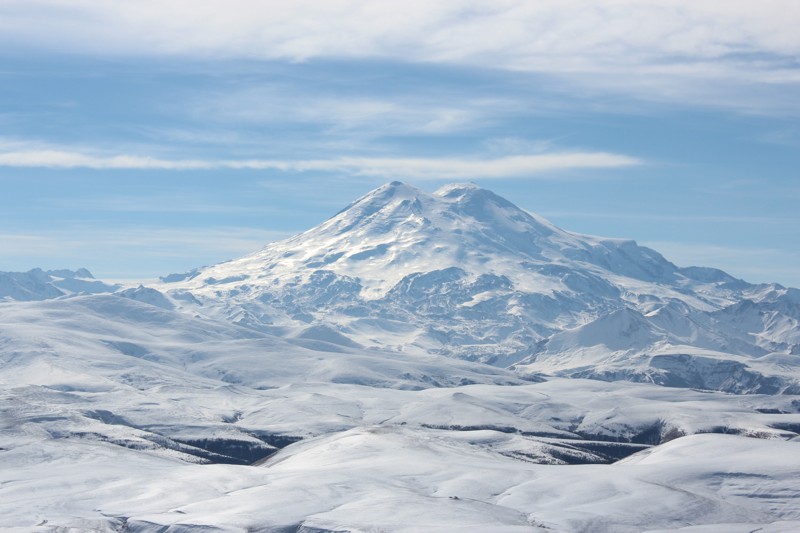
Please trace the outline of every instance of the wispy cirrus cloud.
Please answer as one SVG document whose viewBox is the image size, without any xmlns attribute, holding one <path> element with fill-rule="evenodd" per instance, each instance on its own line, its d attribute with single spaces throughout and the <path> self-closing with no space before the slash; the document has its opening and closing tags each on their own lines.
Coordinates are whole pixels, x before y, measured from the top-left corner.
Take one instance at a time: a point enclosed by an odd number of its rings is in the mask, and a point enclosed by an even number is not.
<svg viewBox="0 0 800 533">
<path fill-rule="evenodd" d="M 137 170 L 213 170 L 217 169 L 260 170 L 272 170 L 286 172 L 334 172 L 357 176 L 367 176 L 383 178 L 403 177 L 424 180 L 445 180 L 463 178 L 533 178 L 547 176 L 558 171 L 589 169 L 624 168 L 644 164 L 643 160 L 630 156 L 606 152 L 584 151 L 566 151 L 488 158 L 451 157 L 445 158 L 383 157 L 343 157 L 327 159 L 297 160 L 255 159 L 231 160 L 169 159 L 129 155 L 95 155 L 58 149 L 38 149 L 0 152 L 0 166 L 11 167 L 41 167 L 59 169 L 73 169 L 80 168 L 102 170 L 132 169 Z"/>
<path fill-rule="evenodd" d="M 329 134 L 367 137 L 391 135 L 437 135 L 470 130 L 481 127 L 502 115 L 513 113 L 519 103 L 495 98 L 478 98 L 451 91 L 436 98 L 405 94 L 383 97 L 361 92 L 357 94 L 332 96 L 304 86 L 271 86 L 255 85 L 203 96 L 185 105 L 189 113 L 203 120 L 249 125 L 278 124 L 312 125 Z M 359 87 L 349 87 L 355 91 Z"/>
<path fill-rule="evenodd" d="M 478 66 L 550 74 L 578 86 L 676 102 L 693 101 L 751 111 L 767 108 L 792 105 L 792 98 L 774 89 L 800 85 L 797 57 L 800 52 L 800 5 L 794 0 L 763 0 L 756 6 L 749 0 L 619 0 L 600 2 L 589 0 L 503 0 L 482 4 L 464 0 L 390 0 L 386 1 L 346 0 L 280 2 L 276 0 L 142 0 L 135 2 L 109 2 L 105 0 L 8 0 L 0 4 L 0 44 L 95 55 L 162 55 L 215 58 L 249 58 L 288 61 L 328 58 L 358 60 L 367 59 Z"/>
<path fill-rule="evenodd" d="M 420 60 L 483 63 L 512 68 L 576 70 L 599 70 L 610 64 L 642 64 L 672 58 L 725 58 L 744 61 L 748 52 L 789 57 L 800 49 L 800 38 L 796 30 L 800 7 L 794 0 L 762 0 L 757 9 L 747 0 L 618 0 L 600 3 L 589 0 L 504 0 L 481 6 L 467 0 L 429 2 L 421 0 L 357 1 L 344 0 L 280 2 L 276 0 L 141 0 L 137 2 L 108 2 L 104 0 L 6 0 L 2 6 L 4 39 L 99 53 L 118 52 L 180 54 L 301 60 L 316 57 L 389 57 Z M 106 47 L 96 48 L 97 37 L 103 37 Z M 766 57 L 752 59 L 766 63 Z"/>
<path fill-rule="evenodd" d="M 642 160 L 629 156 L 604 152 L 556 152 L 528 155 L 517 155 L 487 159 L 451 158 L 343 158 L 329 162 L 319 162 L 324 166 L 333 165 L 331 169 L 349 170 L 358 175 L 365 175 L 389 178 L 396 176 L 404 176 L 421 180 L 441 179 L 445 180 L 474 177 L 489 178 L 520 178 L 546 176 L 557 171 L 587 169 L 622 168 L 644 164 Z"/>
</svg>

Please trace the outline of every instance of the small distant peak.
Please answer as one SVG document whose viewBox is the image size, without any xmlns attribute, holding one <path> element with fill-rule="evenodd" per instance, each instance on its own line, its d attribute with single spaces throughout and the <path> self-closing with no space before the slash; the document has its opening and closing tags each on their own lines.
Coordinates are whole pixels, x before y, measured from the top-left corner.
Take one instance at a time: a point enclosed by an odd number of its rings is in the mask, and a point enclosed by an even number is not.
<svg viewBox="0 0 800 533">
<path fill-rule="evenodd" d="M 67 269 L 60 269 L 43 271 L 41 268 L 37 268 L 30 271 L 32 273 L 67 279 L 83 278 L 86 279 L 94 279 L 94 277 L 88 269 L 84 268 L 80 268 L 74 271 Z"/>
<path fill-rule="evenodd" d="M 74 272 L 77 278 L 78 277 L 91 279 L 95 279 L 93 275 L 88 269 L 84 268 L 80 268 Z"/>
<path fill-rule="evenodd" d="M 200 267 L 184 273 L 174 273 L 159 277 L 159 280 L 164 283 L 172 283 L 191 280 L 199 275 L 204 267 Z"/>
</svg>

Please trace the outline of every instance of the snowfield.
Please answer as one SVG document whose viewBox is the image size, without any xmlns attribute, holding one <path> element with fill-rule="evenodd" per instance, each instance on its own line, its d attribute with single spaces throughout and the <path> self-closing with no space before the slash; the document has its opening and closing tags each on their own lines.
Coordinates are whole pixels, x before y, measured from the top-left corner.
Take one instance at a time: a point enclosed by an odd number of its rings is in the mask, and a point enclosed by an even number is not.
<svg viewBox="0 0 800 533">
<path fill-rule="evenodd" d="M 172 531 L 371 532 L 375 531 L 780 532 L 800 531 L 800 291 L 773 285 L 752 285 L 710 268 L 680 268 L 633 242 L 571 234 L 474 185 L 451 185 L 431 194 L 394 182 L 372 192 L 316 228 L 241 259 L 163 279 L 151 287 L 122 287 L 95 280 L 86 269 L 0 274 L 0 529 L 7 531 Z"/>
</svg>

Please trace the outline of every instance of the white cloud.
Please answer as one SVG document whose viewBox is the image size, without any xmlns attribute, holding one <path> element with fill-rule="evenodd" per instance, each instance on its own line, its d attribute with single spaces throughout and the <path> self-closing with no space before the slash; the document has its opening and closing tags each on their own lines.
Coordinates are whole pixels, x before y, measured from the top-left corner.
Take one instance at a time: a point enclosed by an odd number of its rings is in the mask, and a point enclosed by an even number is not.
<svg viewBox="0 0 800 533">
<path fill-rule="evenodd" d="M 364 137 L 417 134 L 433 135 L 467 131 L 497 119 L 500 114 L 510 115 L 518 112 L 519 103 L 495 98 L 474 98 L 451 92 L 445 96 L 426 94 L 403 94 L 390 97 L 360 94 L 341 95 L 321 94 L 315 86 L 278 84 L 252 86 L 221 93 L 207 94 L 185 104 L 190 114 L 204 121 L 229 122 L 237 124 L 306 124 L 318 126 L 333 136 L 347 135 Z"/>
<path fill-rule="evenodd" d="M 643 164 L 641 160 L 628 156 L 603 152 L 563 152 L 559 153 L 508 156 L 491 159 L 472 159 L 440 158 L 436 159 L 414 158 L 343 158 L 322 163 L 326 165 L 333 165 L 331 169 L 340 168 L 357 174 L 390 178 L 399 176 L 413 178 L 421 180 L 454 179 L 475 177 L 488 178 L 518 178 L 531 177 L 556 171 L 593 168 L 619 168 Z"/>
<path fill-rule="evenodd" d="M 669 0 L 498 0 L 481 4 L 468 0 L 298 0 L 291 2 L 272 0 L 139 0 L 135 2 L 109 2 L 105 0 L 7 0 L 0 5 L 0 42 L 54 50 L 100 54 L 153 54 L 270 59 L 299 61 L 311 58 L 375 58 L 405 61 L 466 64 L 555 74 L 583 85 L 633 93 L 650 98 L 683 101 L 688 97 L 722 105 L 754 107 L 747 97 L 754 87 L 800 85 L 796 59 L 800 51 L 800 2 L 791 0 Z M 769 91 L 758 98 L 769 101 Z"/>
<path fill-rule="evenodd" d="M 469 158 L 404 158 L 348 157 L 312 160 L 284 160 L 262 159 L 234 160 L 175 160 L 126 155 L 93 155 L 63 150 L 42 149 L 0 152 L 0 166 L 13 167 L 42 167 L 62 169 L 82 168 L 104 170 L 127 169 L 158 170 L 208 170 L 221 169 L 274 170 L 288 172 L 305 172 L 309 171 L 345 173 L 350 175 L 386 178 L 412 178 L 422 180 L 445 180 L 463 178 L 515 178 L 536 177 L 557 171 L 583 169 L 621 168 L 644 164 L 641 160 L 630 156 L 604 152 L 587 152 L 583 151 L 540 153 L 529 155 L 517 155 L 487 159 Z"/>
<path fill-rule="evenodd" d="M 725 55 L 758 52 L 790 56 L 800 50 L 800 37 L 796 31 L 800 7 L 794 0 L 762 0 L 756 8 L 750 0 L 559 0 L 499 0 L 482 6 L 468 0 L 443 0 L 436 2 L 421 0 L 297 0 L 291 3 L 274 0 L 140 0 L 136 2 L 108 2 L 104 0 L 6 0 L 2 7 L 7 35 L 77 48 L 96 48 L 95 37 L 105 37 L 111 49 L 131 52 L 182 53 L 302 60 L 311 57 L 391 57 L 489 63 L 499 59 L 505 67 L 535 68 L 561 57 L 563 70 L 592 68 L 590 58 L 604 58 L 604 62 L 633 63 L 651 57 L 717 58 Z"/>
<path fill-rule="evenodd" d="M 72 168 L 107 169 L 157 169 L 180 170 L 219 168 L 212 165 L 207 161 L 197 160 L 184 160 L 174 161 L 156 158 L 124 155 L 106 156 L 96 156 L 75 152 L 59 150 L 29 150 L 27 151 L 15 151 L 0 153 L 0 166 L 13 167 L 42 167 L 67 169 Z"/>
</svg>

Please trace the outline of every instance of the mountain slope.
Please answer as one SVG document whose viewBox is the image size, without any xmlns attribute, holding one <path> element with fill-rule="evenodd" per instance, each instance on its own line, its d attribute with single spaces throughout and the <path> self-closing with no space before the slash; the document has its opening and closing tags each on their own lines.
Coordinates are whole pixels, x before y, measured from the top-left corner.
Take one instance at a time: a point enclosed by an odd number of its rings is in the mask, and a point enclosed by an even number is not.
<svg viewBox="0 0 800 533">
<path fill-rule="evenodd" d="M 570 233 L 484 189 L 470 184 L 448 185 L 430 194 L 396 181 L 372 191 L 315 228 L 236 260 L 164 279 L 160 289 L 214 317 L 222 317 L 246 326 L 295 336 L 322 330 L 359 345 L 409 353 L 434 353 L 516 369 L 526 374 L 543 372 L 603 379 L 629 379 L 741 392 L 799 390 L 796 363 L 788 373 L 774 366 L 768 358 L 800 353 L 800 308 L 796 290 L 773 285 L 751 285 L 710 267 L 679 268 L 654 251 L 628 240 L 602 238 Z M 667 355 L 705 359 L 710 358 L 736 362 L 714 367 L 731 377 L 707 382 L 675 373 L 679 368 L 656 358 Z"/>
</svg>

